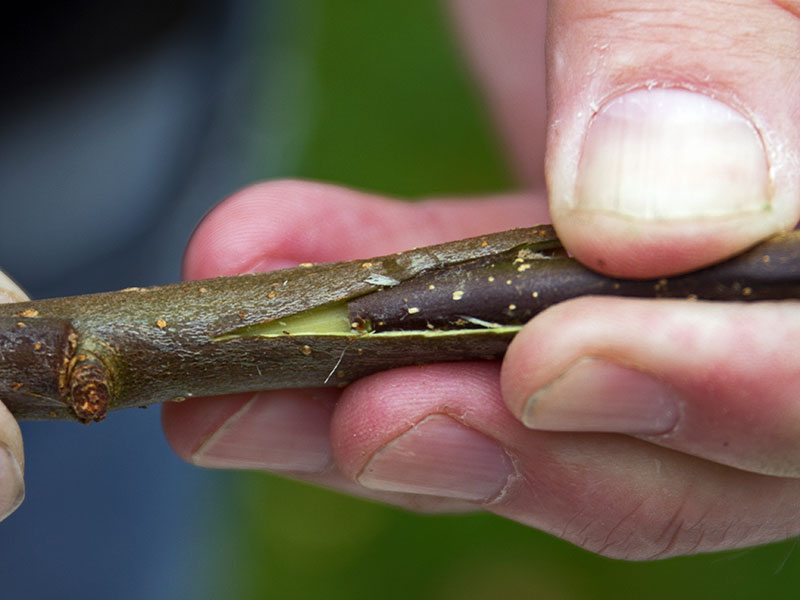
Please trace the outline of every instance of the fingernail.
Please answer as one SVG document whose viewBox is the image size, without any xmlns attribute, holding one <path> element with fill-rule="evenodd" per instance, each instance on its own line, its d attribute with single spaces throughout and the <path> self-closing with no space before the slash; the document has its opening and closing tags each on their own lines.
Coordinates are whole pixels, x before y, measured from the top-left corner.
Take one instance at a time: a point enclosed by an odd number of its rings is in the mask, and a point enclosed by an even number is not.
<svg viewBox="0 0 800 600">
<path fill-rule="evenodd" d="M 256 395 L 222 425 L 192 456 L 192 462 L 199 466 L 217 468 L 244 469 L 257 469 L 313 473 L 322 471 L 332 462 L 332 456 L 329 432 L 331 409 L 330 403 L 317 401 L 301 392 L 286 391 L 283 395 L 273 392 L 267 395 Z"/>
<path fill-rule="evenodd" d="M 23 472 L 20 464 L 17 460 L 15 456 L 6 445 L 0 443 L 0 521 L 2 521 L 17 509 L 24 499 L 25 495 L 25 490 Z"/>
<path fill-rule="evenodd" d="M 676 392 L 655 378 L 643 372 L 618 365 L 604 359 L 586 358 L 577 362 L 563 374 L 531 396 L 524 408 L 522 420 L 526 426 L 539 430 L 608 432 L 645 435 L 666 433 L 674 428 L 678 420 L 680 399 Z"/>
<path fill-rule="evenodd" d="M 378 451 L 366 466 L 358 478 L 360 484 L 369 489 L 441 496 L 476 501 L 488 501 L 500 495 L 514 472 L 510 458 L 494 440 L 444 415 L 431 415 Z"/>
<path fill-rule="evenodd" d="M 706 95 L 681 89 L 654 88 L 636 90 L 615 98 L 599 111 L 590 124 L 579 165 L 574 209 L 605 212 L 640 220 L 665 221 L 704 217 L 723 217 L 768 210 L 770 205 L 769 169 L 762 140 L 752 123 L 743 115 L 726 104 Z"/>
</svg>

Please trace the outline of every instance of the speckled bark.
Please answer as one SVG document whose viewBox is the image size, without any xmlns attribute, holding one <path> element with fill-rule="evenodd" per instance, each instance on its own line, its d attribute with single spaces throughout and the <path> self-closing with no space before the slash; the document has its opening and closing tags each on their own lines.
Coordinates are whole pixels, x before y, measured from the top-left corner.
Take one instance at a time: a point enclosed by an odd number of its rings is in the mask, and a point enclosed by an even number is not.
<svg viewBox="0 0 800 600">
<path fill-rule="evenodd" d="M 426 272 L 533 242 L 546 247 L 558 244 L 550 228 L 542 227 L 459 241 L 367 260 L 307 266 L 281 271 L 66 298 L 45 299 L 27 303 L 0 305 L 0 398 L 19 419 L 70 419 L 84 421 L 101 419 L 107 411 L 201 395 L 211 395 L 259 389 L 343 384 L 370 373 L 401 365 L 446 360 L 500 357 L 512 334 L 466 333 L 456 341 L 418 336 L 380 338 L 354 335 L 219 338 L 227 333 L 320 306 L 374 292 Z M 30 350 L 38 342 L 49 348 L 46 360 Z M 73 344 L 59 347 L 61 338 L 74 331 Z M 91 405 L 106 391 L 109 399 L 105 407 Z M 73 381 L 80 373 L 92 375 L 85 381 Z M 75 370 L 83 365 L 93 368 L 90 372 Z M 102 382 L 97 379 L 101 369 L 106 373 Z M 76 399 L 75 389 L 86 391 Z M 23 320 L 28 327 L 16 327 Z"/>
<path fill-rule="evenodd" d="M 378 294 L 364 295 L 349 304 L 351 318 L 368 321 L 374 331 L 464 328 L 497 325 L 522 325 L 547 307 L 575 297 L 593 295 L 653 298 L 688 298 L 704 300 L 746 301 L 776 299 L 800 298 L 800 233 L 790 233 L 776 237 L 727 262 L 675 277 L 649 280 L 629 280 L 606 277 L 588 269 L 556 249 L 538 251 L 525 245 L 500 254 L 464 262 L 447 269 L 431 270 L 405 283 Z"/>
<path fill-rule="evenodd" d="M 372 259 L 297 268 L 275 272 L 0 306 L 0 399 L 21 419 L 70 419 L 85 422 L 104 418 L 106 411 L 198 396 L 277 388 L 342 385 L 366 375 L 397 366 L 444 361 L 500 358 L 522 322 L 548 306 L 574 296 L 596 294 L 746 300 L 800 297 L 800 242 L 796 233 L 782 235 L 725 264 L 668 280 L 630 282 L 605 278 L 587 270 L 565 256 L 550 227 L 537 227 L 475 238 Z M 310 309 L 337 303 L 346 305 L 355 327 L 351 331 L 314 335 L 260 335 L 258 327 Z"/>
</svg>

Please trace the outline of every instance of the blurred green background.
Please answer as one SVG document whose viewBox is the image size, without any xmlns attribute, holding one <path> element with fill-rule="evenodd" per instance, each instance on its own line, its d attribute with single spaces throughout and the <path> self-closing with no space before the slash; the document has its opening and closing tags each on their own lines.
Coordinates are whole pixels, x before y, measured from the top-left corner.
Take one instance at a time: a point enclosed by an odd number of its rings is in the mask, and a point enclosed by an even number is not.
<svg viewBox="0 0 800 600">
<path fill-rule="evenodd" d="M 214 576 L 207 597 L 252 598 L 540 598 L 571 599 L 632 597 L 661 598 L 795 598 L 800 587 L 800 559 L 795 540 L 750 550 L 637 564 L 600 558 L 544 534 L 490 515 L 419 516 L 259 473 L 227 473 L 219 489 L 228 519 L 210 519 Z M 259 94 L 260 111 L 253 136 L 255 160 L 263 161 L 264 176 L 294 176 L 319 179 L 411 198 L 427 194 L 476 193 L 514 187 L 474 84 L 461 59 L 443 7 L 431 0 L 410 0 L 400 3 L 304 0 L 280 3 L 278 34 L 263 40 L 264 72 L 269 74 Z"/>
</svg>

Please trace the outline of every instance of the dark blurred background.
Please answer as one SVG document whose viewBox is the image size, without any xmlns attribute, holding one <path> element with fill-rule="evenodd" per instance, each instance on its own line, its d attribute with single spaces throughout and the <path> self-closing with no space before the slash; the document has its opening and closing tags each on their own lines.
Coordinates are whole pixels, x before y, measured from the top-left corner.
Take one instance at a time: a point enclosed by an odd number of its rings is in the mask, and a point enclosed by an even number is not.
<svg viewBox="0 0 800 600">
<path fill-rule="evenodd" d="M 6 3 L 0 41 L 0 265 L 35 297 L 88 292 L 178 280 L 183 246 L 207 209 L 241 186 L 266 177 L 297 176 L 327 180 L 401 196 L 476 193 L 514 187 L 473 83 L 462 63 L 442 6 L 430 0 L 391 3 L 321 0 L 283 2 L 150 0 L 98 2 Z M 744 551 L 639 564 L 602 559 L 538 532 L 489 515 L 435 517 L 414 515 L 259 473 L 226 473 L 198 470 L 180 462 L 167 447 L 160 432 L 158 409 L 115 414 L 98 426 L 25 422 L 27 498 L 20 510 L 0 525 L 0 598 L 409 598 L 675 598 L 794 598 L 800 585 L 800 560 L 794 541 Z"/>
</svg>

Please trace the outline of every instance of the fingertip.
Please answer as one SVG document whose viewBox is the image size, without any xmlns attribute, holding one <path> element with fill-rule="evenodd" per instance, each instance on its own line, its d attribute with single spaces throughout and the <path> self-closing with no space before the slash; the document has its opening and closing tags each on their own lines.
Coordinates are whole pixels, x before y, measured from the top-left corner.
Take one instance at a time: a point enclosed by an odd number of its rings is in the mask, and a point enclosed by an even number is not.
<svg viewBox="0 0 800 600">
<path fill-rule="evenodd" d="M 29 298 L 19 285 L 7 275 L 4 272 L 0 271 L 0 303 L 8 303 L 23 302 L 29 300 Z"/>
<path fill-rule="evenodd" d="M 22 436 L 18 424 L 4 404 L 0 401 L 0 522 L 18 508 L 25 496 L 24 469 L 24 457 Z"/>
<path fill-rule="evenodd" d="M 568 349 L 572 339 L 571 325 L 578 322 L 584 323 L 580 306 L 580 300 L 570 300 L 548 308 L 526 324 L 510 343 L 502 362 L 500 381 L 502 397 L 509 410 L 518 421 L 522 422 L 526 403 L 532 394 L 561 371 L 572 358 L 571 354 L 563 349 L 566 345 Z M 559 335 L 551 335 L 556 330 L 560 331 Z"/>
<path fill-rule="evenodd" d="M 514 194 L 468 199 L 439 199 L 410 202 L 391 199 L 329 184 L 292 180 L 280 180 L 258 184 L 244 189 L 224 201 L 207 215 L 190 240 L 184 259 L 184 276 L 189 280 L 294 266 L 304 262 L 327 262 L 371 257 L 520 226 L 548 222 L 547 207 L 542 195 Z"/>
<path fill-rule="evenodd" d="M 692 270 L 717 262 L 744 250 L 772 234 L 791 228 L 797 219 L 798 201 L 785 193 L 785 187 L 775 186 L 764 142 L 750 119 L 724 102 L 706 94 L 675 87 L 636 89 L 610 99 L 587 124 L 576 165 L 557 157 L 557 152 L 551 163 L 551 209 L 554 225 L 567 249 L 580 261 L 598 271 L 621 277 L 658 277 Z"/>
<path fill-rule="evenodd" d="M 431 415 L 444 415 L 490 436 L 505 413 L 498 387 L 499 364 L 488 363 L 450 363 L 401 368 L 376 374 L 355 382 L 344 390 L 331 424 L 331 439 L 337 464 L 347 477 L 357 479 L 373 456 L 378 452 Z"/>
<path fill-rule="evenodd" d="M 254 394 L 249 393 L 222 397 L 188 399 L 182 402 L 170 402 L 163 405 L 161 415 L 162 428 L 168 443 L 175 453 L 182 459 L 188 462 L 193 462 L 193 456 L 199 447 L 247 403 Z"/>
<path fill-rule="evenodd" d="M 24 461 L 23 440 L 21 431 L 19 425 L 14 417 L 4 404 L 0 401 L 0 444 L 7 446 L 18 462 L 24 468 Z"/>
<path fill-rule="evenodd" d="M 15 454 L 5 445 L 0 442 L 0 521 L 2 521 L 17 509 L 23 501 L 25 496 L 25 487 L 22 467 Z"/>
<path fill-rule="evenodd" d="M 554 226 L 563 245 L 580 262 L 591 269 L 611 276 L 625 278 L 654 278 L 676 275 L 708 266 L 737 255 L 773 234 L 791 227 L 781 225 L 777 219 L 745 216 L 723 220 L 675 223 L 641 223 L 614 215 L 575 210 L 562 211 L 554 208 L 553 213 Z"/>
<path fill-rule="evenodd" d="M 267 255 L 285 241 L 289 241 L 298 234 L 296 217 L 307 217 L 304 204 L 308 201 L 324 206 L 324 202 L 315 201 L 316 197 L 325 195 L 319 184 L 295 180 L 276 180 L 252 185 L 235 192 L 210 211 L 197 227 L 190 240 L 184 256 L 184 279 L 199 279 L 223 275 L 233 275 L 246 272 L 260 256 Z"/>
<path fill-rule="evenodd" d="M 648 441 L 721 464 L 768 475 L 797 477 L 800 451 L 795 431 L 799 410 L 793 391 L 800 387 L 794 358 L 800 326 L 795 302 L 720 303 L 587 297 L 564 303 L 542 313 L 519 333 L 507 351 L 501 376 L 501 387 L 510 411 L 530 429 L 550 431 L 590 431 L 640 436 Z"/>
<path fill-rule="evenodd" d="M 516 465 L 494 429 L 505 413 L 497 393 L 497 365 L 445 365 L 422 368 L 400 369 L 371 377 L 353 385 L 345 394 L 332 424 L 334 455 L 343 473 L 369 490 L 447 498 L 483 504 L 494 503 L 516 479 Z"/>
<path fill-rule="evenodd" d="M 567 249 L 586 265 L 608 274 L 626 277 L 658 277 L 700 268 L 735 254 L 771 235 L 794 227 L 800 215 L 799 139 L 794 116 L 798 102 L 794 58 L 798 45 L 794 32 L 797 17 L 771 3 L 685 3 L 667 12 L 656 2 L 643 3 L 633 12 L 628 1 L 551 2 L 547 86 L 550 111 L 546 170 L 553 222 Z M 732 24 L 748 23 L 748 33 Z"/>
</svg>

